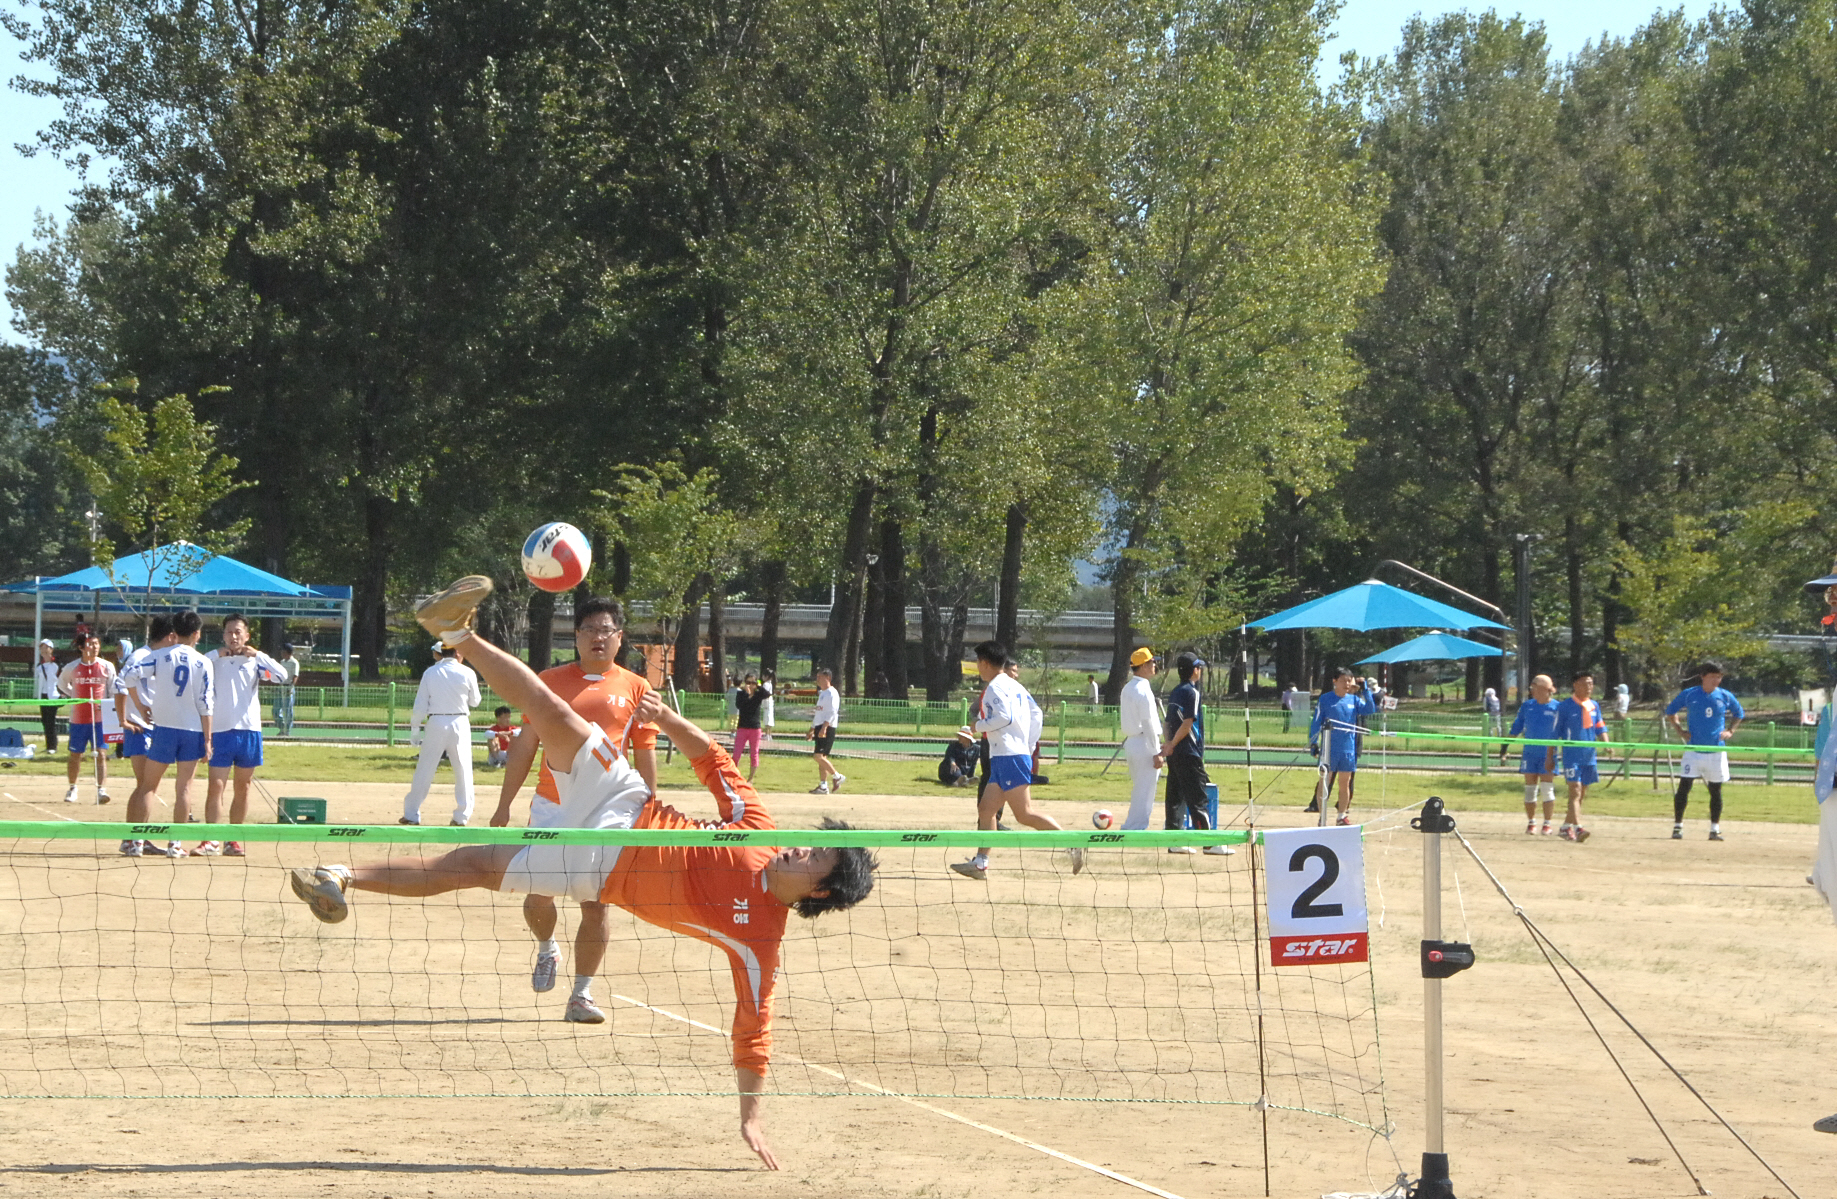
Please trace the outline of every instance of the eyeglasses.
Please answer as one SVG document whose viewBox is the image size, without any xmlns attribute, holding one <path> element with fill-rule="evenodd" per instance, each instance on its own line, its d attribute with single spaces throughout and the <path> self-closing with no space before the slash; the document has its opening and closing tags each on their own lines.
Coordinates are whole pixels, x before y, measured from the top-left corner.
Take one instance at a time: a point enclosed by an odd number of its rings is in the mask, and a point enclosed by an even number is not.
<svg viewBox="0 0 1837 1199">
<path fill-rule="evenodd" d="M 619 627 L 609 624 L 582 625 L 576 629 L 576 635 L 603 635 L 616 634 L 622 631 Z"/>
</svg>

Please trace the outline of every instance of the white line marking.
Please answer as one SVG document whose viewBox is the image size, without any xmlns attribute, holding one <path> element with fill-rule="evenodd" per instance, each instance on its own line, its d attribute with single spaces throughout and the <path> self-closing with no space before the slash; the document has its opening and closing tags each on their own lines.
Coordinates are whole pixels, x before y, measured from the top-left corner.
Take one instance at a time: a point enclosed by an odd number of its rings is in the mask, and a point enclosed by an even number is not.
<svg viewBox="0 0 1837 1199">
<path fill-rule="evenodd" d="M 863 1080 L 847 1078 L 844 1074 L 786 1053 L 785 1058 L 849 1085 L 863 1088 L 1012 1142 L 1164 1199 L 1182 1199 L 1178 1195 L 1088 1161 L 1070 1155 L 1020 1136 L 922 1101 L 896 1093 Z M 615 993 L 614 999 L 702 1030 L 727 1036 L 727 1031 L 670 1011 Z"/>
</svg>

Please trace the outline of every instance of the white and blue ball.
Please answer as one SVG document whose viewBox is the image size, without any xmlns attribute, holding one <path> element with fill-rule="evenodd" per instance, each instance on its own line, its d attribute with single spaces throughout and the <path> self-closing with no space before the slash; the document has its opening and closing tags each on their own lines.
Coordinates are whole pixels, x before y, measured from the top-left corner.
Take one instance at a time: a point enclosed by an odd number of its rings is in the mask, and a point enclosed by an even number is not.
<svg viewBox="0 0 1837 1199">
<path fill-rule="evenodd" d="M 1093 813 L 1091 818 L 1093 826 L 1100 830 L 1106 830 L 1112 827 L 1114 817 L 1108 809 L 1099 809 Z"/>
<path fill-rule="evenodd" d="M 522 547 L 522 564 L 525 575 L 536 588 L 549 592 L 569 591 L 583 582 L 591 566 L 592 555 L 589 541 L 579 529 L 565 522 L 551 522 L 540 527 L 531 533 Z"/>
</svg>

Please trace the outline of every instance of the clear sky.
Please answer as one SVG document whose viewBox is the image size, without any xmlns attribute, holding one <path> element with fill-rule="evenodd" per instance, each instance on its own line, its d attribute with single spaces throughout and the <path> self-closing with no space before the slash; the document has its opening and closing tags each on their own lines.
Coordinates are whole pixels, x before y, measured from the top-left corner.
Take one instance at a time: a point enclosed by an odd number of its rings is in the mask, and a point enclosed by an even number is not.
<svg viewBox="0 0 1837 1199">
<path fill-rule="evenodd" d="M 19 245 L 30 239 L 36 210 L 61 217 L 77 176 L 44 153 L 28 159 L 15 150 L 15 144 L 33 141 L 36 131 L 56 115 L 56 104 L 27 97 L 10 88 L 0 95 L 0 262 L 12 263 Z M 1614 36 L 1628 35 L 1662 7 L 1647 0 L 1535 0 L 1535 5 L 1517 9 L 1530 19 L 1543 21 L 1555 56 L 1568 56 L 1605 33 Z M 1322 74 L 1336 75 L 1335 61 L 1348 49 L 1370 58 L 1390 52 L 1404 23 L 1418 13 L 1434 15 L 1459 6 L 1404 0 L 1347 0 L 1334 29 L 1336 35 L 1327 48 Z M 42 69 L 19 60 L 20 43 L 2 31 L 0 55 L 8 80 L 23 72 L 42 77 Z M 12 308 L 0 297 L 0 338 L 10 341 L 24 340 L 11 328 Z M 1710 6 L 1707 0 L 1689 0 L 1684 6 L 1692 19 L 1704 15 Z M 1513 11 L 1512 5 L 1501 5 L 1500 11 Z"/>
</svg>

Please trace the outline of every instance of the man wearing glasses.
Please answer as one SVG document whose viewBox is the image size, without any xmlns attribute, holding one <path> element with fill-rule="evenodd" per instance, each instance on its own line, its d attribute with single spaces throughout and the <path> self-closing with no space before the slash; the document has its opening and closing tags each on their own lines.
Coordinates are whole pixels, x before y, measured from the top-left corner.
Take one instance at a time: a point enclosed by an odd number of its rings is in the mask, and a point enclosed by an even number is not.
<svg viewBox="0 0 1837 1199">
<path fill-rule="evenodd" d="M 594 596 L 576 604 L 574 614 L 577 661 L 541 672 L 540 680 L 584 719 L 605 731 L 654 795 L 656 793 L 656 726 L 634 724 L 633 717 L 640 702 L 652 689 L 646 679 L 616 664 L 623 645 L 624 612 L 618 600 Z M 607 906 L 599 902 L 581 902 L 581 917 L 575 940 L 575 979 L 564 1017 L 569 1022 L 600 1024 L 606 1018 L 590 996 L 590 985 L 603 960 L 609 933 Z M 547 992 L 556 985 L 561 952 L 554 936 L 559 916 L 552 896 L 529 894 L 522 905 L 526 922 L 538 942 L 538 954 L 531 981 L 534 992 Z M 494 827 L 508 826 L 513 802 L 534 761 L 540 739 L 530 727 L 511 740 L 498 805 L 489 822 Z M 530 828 L 556 827 L 561 817 L 560 794 L 545 754 L 530 811 Z"/>
</svg>

